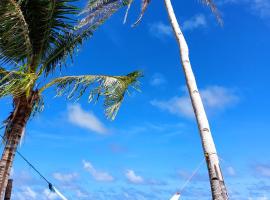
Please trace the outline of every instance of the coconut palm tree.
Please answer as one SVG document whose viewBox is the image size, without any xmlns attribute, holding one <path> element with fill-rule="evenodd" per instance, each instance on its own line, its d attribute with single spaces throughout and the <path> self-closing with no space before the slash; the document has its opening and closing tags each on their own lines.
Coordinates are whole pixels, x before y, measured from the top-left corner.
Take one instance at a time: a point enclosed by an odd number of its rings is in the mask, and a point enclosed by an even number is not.
<svg viewBox="0 0 270 200">
<path fill-rule="evenodd" d="M 201 97 L 199 92 L 194 74 L 191 65 L 189 55 L 189 49 L 187 43 L 179 25 L 176 17 L 170 0 L 164 0 L 164 1 L 171 25 L 177 41 L 179 47 L 180 53 L 181 62 L 186 80 L 186 82 L 193 108 L 196 118 L 200 134 L 201 139 L 206 162 L 208 169 L 209 176 L 213 200 L 227 200 L 228 196 L 224 181 L 219 162 L 219 159 L 215 145 L 211 132 L 207 117 Z M 219 13 L 215 5 L 212 0 L 203 0 L 204 3 L 211 8 L 212 11 L 216 16 L 219 22 L 222 23 Z M 139 18 L 134 25 L 137 25 L 141 20 L 151 0 L 142 0 L 142 9 Z"/>
<path fill-rule="evenodd" d="M 179 46 L 181 61 L 186 80 L 186 82 L 190 96 L 193 108 L 196 118 L 201 138 L 203 148 L 206 162 L 208 169 L 213 200 L 227 200 L 228 196 L 224 181 L 219 162 L 219 159 L 215 145 L 211 132 L 210 127 L 208 120 L 201 97 L 199 92 L 194 74 L 191 65 L 189 55 L 189 51 L 188 46 L 182 31 L 181 30 L 174 12 L 173 7 L 170 0 L 164 0 L 166 6 L 170 21 L 172 27 L 178 44 Z M 215 7 L 210 0 L 208 0 L 205 2 L 212 6 L 212 10 L 216 11 Z"/>
<path fill-rule="evenodd" d="M 109 4 L 103 5 L 99 3 L 95 4 L 95 0 L 91 1 L 92 7 L 85 13 L 80 13 L 80 9 L 74 5 L 74 0 L 0 0 L 0 62 L 2 66 L 0 69 L 0 98 L 11 96 L 13 99 L 13 107 L 14 109 L 4 123 L 5 128 L 4 139 L 5 148 L 4 148 L 0 165 L 0 199 L 2 199 L 5 190 L 17 147 L 25 130 L 29 118 L 37 112 L 42 110 L 44 104 L 42 96 L 44 91 L 51 87 L 56 87 L 57 96 L 67 95 L 68 99 L 74 98 L 79 99 L 84 93 L 88 92 L 90 102 L 94 99 L 98 100 L 101 95 L 104 99 L 105 113 L 108 118 L 113 119 L 118 111 L 120 106 L 129 87 L 138 88 L 138 84 L 137 79 L 141 76 L 140 72 L 136 71 L 125 76 L 90 75 L 72 76 L 67 76 L 52 78 L 56 76 L 49 76 L 52 72 L 59 71 L 65 64 L 66 60 L 73 55 L 75 51 L 84 41 L 92 36 L 94 30 L 99 26 L 118 9 L 125 5 L 125 1 L 119 1 L 108 8 Z M 85 26 L 84 22 L 87 19 L 89 23 Z"/>
</svg>

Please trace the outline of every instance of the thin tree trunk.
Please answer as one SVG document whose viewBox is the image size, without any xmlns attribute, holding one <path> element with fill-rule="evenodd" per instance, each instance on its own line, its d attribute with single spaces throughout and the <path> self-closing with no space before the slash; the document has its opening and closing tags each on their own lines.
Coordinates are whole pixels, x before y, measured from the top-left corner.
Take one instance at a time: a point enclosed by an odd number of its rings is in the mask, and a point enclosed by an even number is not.
<svg viewBox="0 0 270 200">
<path fill-rule="evenodd" d="M 176 17 L 170 0 L 164 0 L 172 27 L 174 32 L 180 49 L 180 53 L 181 61 L 185 76 L 188 89 L 195 114 L 200 134 L 203 148 L 206 161 L 208 169 L 213 200 L 228 200 L 228 196 L 224 181 L 219 163 L 219 160 L 214 142 L 211 133 L 210 128 L 204 107 L 196 83 L 195 77 L 192 70 L 189 57 L 189 51 L 188 46 L 179 25 Z"/>
<path fill-rule="evenodd" d="M 4 199 L 3 198 L 10 174 L 10 173 L 14 159 L 18 144 L 19 144 L 24 131 L 28 120 L 31 114 L 35 100 L 36 100 L 37 96 L 35 92 L 33 92 L 28 98 L 24 96 L 23 96 L 19 98 L 14 98 L 14 110 L 11 114 L 7 120 L 7 123 L 5 133 L 5 147 L 3 151 L 1 160 L 0 165 L 0 200 Z"/>
<path fill-rule="evenodd" d="M 12 189 L 13 181 L 14 180 L 10 179 L 9 178 L 8 183 L 6 188 L 4 200 L 11 200 Z"/>
</svg>

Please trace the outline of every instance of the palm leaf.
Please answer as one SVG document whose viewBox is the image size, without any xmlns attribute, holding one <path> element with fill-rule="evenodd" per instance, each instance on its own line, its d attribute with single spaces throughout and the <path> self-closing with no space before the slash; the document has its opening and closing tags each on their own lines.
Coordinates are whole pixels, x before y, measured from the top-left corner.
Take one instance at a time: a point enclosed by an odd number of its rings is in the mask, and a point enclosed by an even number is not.
<svg viewBox="0 0 270 200">
<path fill-rule="evenodd" d="M 11 95 L 14 97 L 18 97 L 24 94 L 25 94 L 29 93 L 37 78 L 36 74 L 32 73 L 26 73 L 21 70 L 15 71 L 8 71 L 3 68 L 0 67 L 0 98 L 6 96 Z"/>
<path fill-rule="evenodd" d="M 75 17 L 71 18 L 79 13 L 78 8 L 72 5 L 73 0 L 25 0 L 21 2 L 21 8 L 29 27 L 30 36 L 33 49 L 33 59 L 30 67 L 36 69 L 38 66 L 40 59 L 42 59 L 46 53 L 48 51 L 55 46 L 55 43 L 58 43 L 64 35 L 68 32 L 72 31 L 75 24 L 76 24 Z"/>
<path fill-rule="evenodd" d="M 19 4 L 14 0 L 1 0 L 0 3 L 0 61 L 7 63 L 13 62 L 17 63 L 23 61 L 27 58 L 30 59 L 32 52 L 32 47 L 29 34 L 29 28 L 27 23 L 25 19 Z"/>
<path fill-rule="evenodd" d="M 129 4 L 129 0 L 89 0 L 89 1 L 86 7 L 81 14 L 82 15 L 84 16 L 82 20 L 80 22 L 78 26 L 78 28 L 82 28 L 94 30 L 102 24 L 110 17 L 120 8 Z"/>
<path fill-rule="evenodd" d="M 136 71 L 125 76 L 109 76 L 95 75 L 73 76 L 69 76 L 57 78 L 40 89 L 41 93 L 46 89 L 53 85 L 56 86 L 57 92 L 57 96 L 61 96 L 66 95 L 68 99 L 74 99 L 72 98 L 78 99 L 85 93 L 88 88 L 89 91 L 89 102 L 93 101 L 94 99 L 98 100 L 100 96 L 104 97 L 104 101 L 105 113 L 108 118 L 114 119 L 118 111 L 126 93 L 129 87 L 132 87 L 138 90 L 139 88 L 138 78 L 142 76 L 141 72 Z"/>
<path fill-rule="evenodd" d="M 202 0 L 203 3 L 210 7 L 211 10 L 215 15 L 218 21 L 222 26 L 223 22 L 223 21 L 221 17 L 220 13 L 215 4 L 213 0 Z"/>
<path fill-rule="evenodd" d="M 71 59 L 75 49 L 80 45 L 82 45 L 82 42 L 86 39 L 92 36 L 92 31 L 90 30 L 85 30 L 83 31 L 78 33 L 78 31 L 69 33 L 67 33 L 61 37 L 60 37 L 55 41 L 54 46 L 47 51 L 45 56 L 44 57 L 41 62 L 41 68 L 40 72 L 41 74 L 44 70 L 47 76 L 48 74 L 56 69 L 56 67 L 60 67 L 60 69 L 65 62 L 68 55 Z"/>
<path fill-rule="evenodd" d="M 148 8 L 149 3 L 150 5 L 151 0 L 142 0 L 141 12 L 140 13 L 139 17 L 136 22 L 132 25 L 133 27 L 139 24 L 141 21 L 147 8 Z"/>
</svg>

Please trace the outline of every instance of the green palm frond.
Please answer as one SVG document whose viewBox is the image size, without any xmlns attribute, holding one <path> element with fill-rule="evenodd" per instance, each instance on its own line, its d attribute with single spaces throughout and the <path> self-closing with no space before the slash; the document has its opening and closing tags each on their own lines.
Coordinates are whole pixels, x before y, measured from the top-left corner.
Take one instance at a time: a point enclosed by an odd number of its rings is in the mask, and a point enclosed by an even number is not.
<svg viewBox="0 0 270 200">
<path fill-rule="evenodd" d="M 74 99 L 72 98 L 78 99 L 85 93 L 88 88 L 89 91 L 89 103 L 95 99 L 98 101 L 99 97 L 104 97 L 104 107 L 106 108 L 105 113 L 108 118 L 114 119 L 118 111 L 126 93 L 129 87 L 132 87 L 138 90 L 139 88 L 139 84 L 138 79 L 142 76 L 141 72 L 136 71 L 125 76 L 109 76 L 95 75 L 73 76 L 69 76 L 57 78 L 40 89 L 41 93 L 46 89 L 54 85 L 57 89 L 57 96 L 61 96 L 66 95 L 68 99 Z"/>
<path fill-rule="evenodd" d="M 23 95 L 21 94 L 25 94 L 27 95 L 30 91 L 32 87 L 37 79 L 37 78 L 36 74 L 32 73 L 26 73 L 21 70 L 15 71 L 8 71 L 3 68 L 0 67 L 0 98 L 5 96 L 12 95 L 13 97 L 17 97 Z"/>
<path fill-rule="evenodd" d="M 17 63 L 23 61 L 28 58 L 30 59 L 32 52 L 32 47 L 29 34 L 29 28 L 27 23 L 25 19 L 19 4 L 14 0 L 1 0 L 0 3 L 0 60 L 3 62 L 8 63 L 12 62 L 16 64 Z"/>
<path fill-rule="evenodd" d="M 78 26 L 78 28 L 82 28 L 94 30 L 102 24 L 119 9 L 129 4 L 129 0 L 89 0 L 89 1 L 86 7 L 81 14 L 85 17 L 81 20 Z"/>
<path fill-rule="evenodd" d="M 74 26 L 76 17 L 79 11 L 77 7 L 73 6 L 72 2 L 75 0 L 24 0 L 20 2 L 20 6 L 26 21 L 29 27 L 29 32 L 33 50 L 33 56 L 31 64 L 32 71 L 38 67 L 39 62 L 43 57 L 47 51 L 54 47 L 55 43 L 56 43 L 68 32 L 72 31 Z"/>
<path fill-rule="evenodd" d="M 82 45 L 83 41 L 87 39 L 92 36 L 92 31 L 90 30 L 85 30 L 83 31 L 78 33 L 78 31 L 75 31 L 71 33 L 67 33 L 57 40 L 55 41 L 54 46 L 54 47 L 49 50 L 46 54 L 41 62 L 42 63 L 41 68 L 41 72 L 45 71 L 46 75 L 50 74 L 49 73 L 54 71 L 57 66 L 61 69 L 62 66 L 65 62 L 68 55 L 71 59 L 75 49 L 80 45 Z"/>
</svg>

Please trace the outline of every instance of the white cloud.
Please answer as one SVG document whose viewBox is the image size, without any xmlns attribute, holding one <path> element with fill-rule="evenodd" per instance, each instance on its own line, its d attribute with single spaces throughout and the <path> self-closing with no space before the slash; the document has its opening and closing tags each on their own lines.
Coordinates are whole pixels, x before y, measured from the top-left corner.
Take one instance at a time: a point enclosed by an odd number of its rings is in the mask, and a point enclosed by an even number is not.
<svg viewBox="0 0 270 200">
<path fill-rule="evenodd" d="M 57 194 L 53 192 L 48 189 L 45 189 L 43 192 L 43 194 L 46 198 L 46 200 L 58 200 L 59 198 Z"/>
<path fill-rule="evenodd" d="M 149 26 L 149 30 L 150 34 L 157 38 L 162 39 L 166 38 L 167 37 L 171 37 L 173 34 L 171 26 L 163 23 L 164 22 L 156 22 L 154 23 Z"/>
<path fill-rule="evenodd" d="M 88 161 L 83 160 L 83 168 L 92 175 L 92 176 L 96 181 L 109 182 L 114 180 L 114 176 L 113 178 L 108 172 L 101 171 L 97 171 L 99 170 L 95 169 L 93 165 Z"/>
<path fill-rule="evenodd" d="M 78 103 L 74 105 L 69 105 L 68 108 L 68 118 L 71 123 L 83 128 L 87 129 L 94 132 L 102 134 L 106 134 L 108 131 L 102 122 L 91 112 L 85 112 Z"/>
<path fill-rule="evenodd" d="M 229 176 L 236 176 L 236 172 L 234 168 L 230 166 L 228 167 L 227 168 L 227 172 Z"/>
<path fill-rule="evenodd" d="M 78 174 L 76 173 L 69 173 L 65 174 L 57 172 L 53 174 L 53 177 L 57 180 L 61 182 L 71 182 L 77 179 L 78 178 Z"/>
<path fill-rule="evenodd" d="M 31 187 L 28 186 L 20 188 L 20 190 L 15 192 L 14 192 L 13 196 L 15 196 L 12 198 L 19 200 L 36 200 L 38 195 Z"/>
<path fill-rule="evenodd" d="M 236 96 L 232 90 L 223 87 L 217 86 L 212 86 L 207 88 L 200 91 L 201 96 L 204 104 L 207 111 L 214 112 L 216 112 L 224 109 L 234 104 L 238 101 L 238 97 Z M 170 113 L 186 117 L 193 117 L 194 115 L 191 103 L 189 96 L 186 94 L 180 97 L 174 97 L 170 99 L 165 101 L 153 100 L 150 102 L 152 105 L 157 107 L 163 110 L 170 112 Z"/>
<path fill-rule="evenodd" d="M 270 177 L 270 165 L 257 165 L 255 169 L 257 173 L 261 176 L 268 177 Z"/>
<path fill-rule="evenodd" d="M 156 73 L 151 77 L 150 84 L 150 85 L 155 86 L 160 86 L 166 83 L 167 82 L 165 78 L 162 74 L 158 73 Z"/>
<path fill-rule="evenodd" d="M 270 17 L 270 0 L 220 0 L 216 2 L 220 5 L 229 4 L 237 4 L 243 6 L 248 6 L 251 13 L 260 17 L 263 19 L 268 18 Z"/>
<path fill-rule="evenodd" d="M 253 0 L 253 3 L 251 5 L 252 8 L 255 12 L 256 13 L 262 18 L 266 18 L 270 17 L 270 0 Z"/>
<path fill-rule="evenodd" d="M 184 22 L 182 27 L 184 31 L 187 30 L 191 30 L 191 31 L 198 28 L 202 27 L 206 27 L 207 25 L 206 19 L 204 15 L 203 14 L 199 14 L 194 16 L 190 19 L 185 21 Z"/>
<path fill-rule="evenodd" d="M 76 189 L 76 195 L 79 199 L 84 198 L 82 199 L 88 198 L 89 200 L 89 194 L 78 189 L 77 191 Z"/>
<path fill-rule="evenodd" d="M 36 199 L 37 195 L 38 194 L 29 187 L 26 187 L 23 193 L 25 197 L 30 197 L 28 198 Z"/>
<path fill-rule="evenodd" d="M 126 177 L 131 183 L 138 184 L 144 183 L 144 180 L 141 176 L 137 175 L 136 174 L 133 170 L 127 170 L 125 174 Z"/>
</svg>

